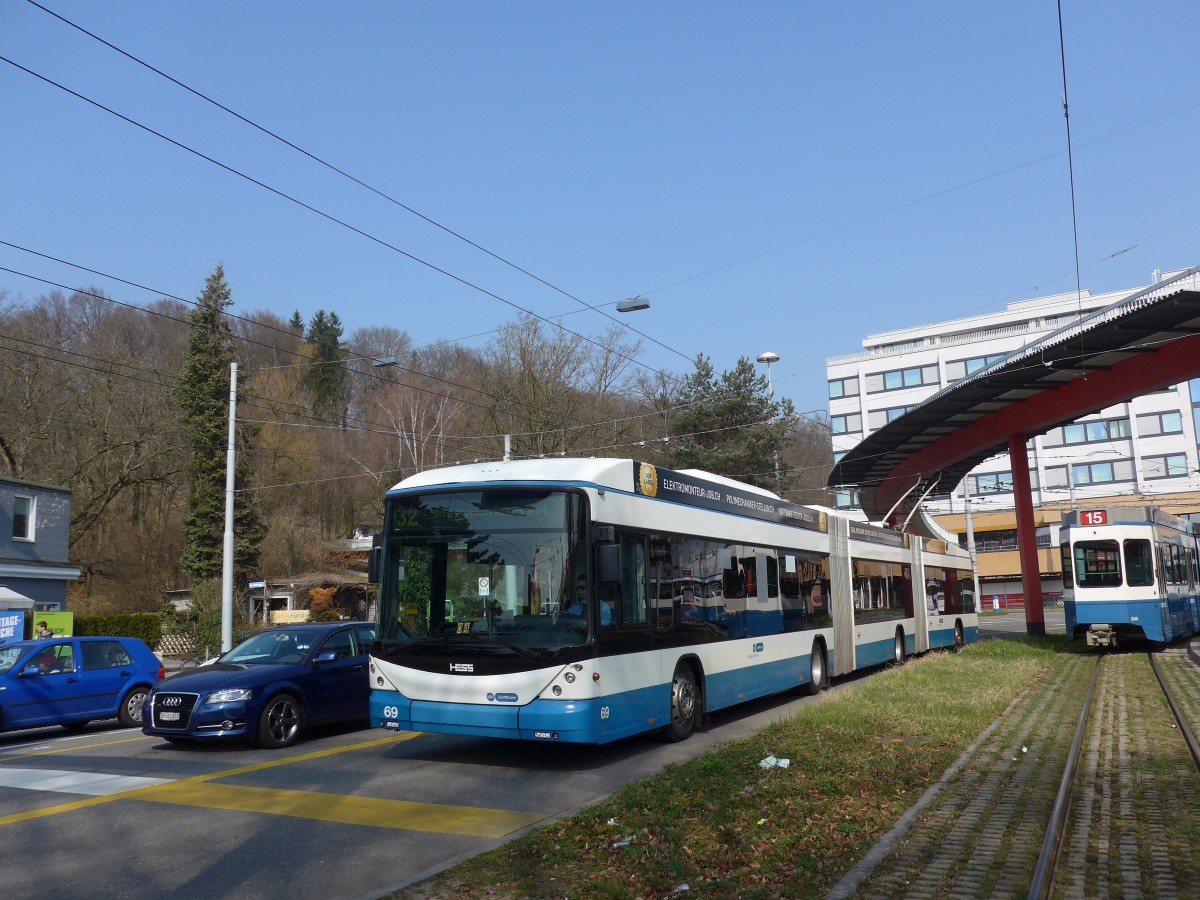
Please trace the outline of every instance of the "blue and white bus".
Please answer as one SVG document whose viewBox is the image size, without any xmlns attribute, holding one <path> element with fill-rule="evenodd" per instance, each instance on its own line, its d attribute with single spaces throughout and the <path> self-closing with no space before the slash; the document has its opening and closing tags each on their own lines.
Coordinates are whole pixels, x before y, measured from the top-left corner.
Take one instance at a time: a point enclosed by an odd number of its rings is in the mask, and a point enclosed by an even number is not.
<svg viewBox="0 0 1200 900">
<path fill-rule="evenodd" d="M 1065 513 L 1060 530 L 1066 632 L 1072 639 L 1085 635 L 1088 646 L 1116 647 L 1119 640 L 1137 637 L 1162 644 L 1200 631 L 1200 574 L 1196 537 L 1189 522 L 1152 507 L 1118 507 Z"/>
<path fill-rule="evenodd" d="M 769 492 L 709 473 L 667 470 L 629 459 L 561 459 L 485 463 L 425 471 L 389 490 L 373 577 L 379 579 L 379 631 L 370 659 L 372 725 L 390 729 L 599 744 L 655 729 L 683 741 L 708 712 L 797 687 L 816 694 L 830 678 L 941 646 L 956 648 L 978 636 L 976 604 L 968 557 L 958 547 L 848 520 L 833 511 L 788 504 Z"/>
</svg>

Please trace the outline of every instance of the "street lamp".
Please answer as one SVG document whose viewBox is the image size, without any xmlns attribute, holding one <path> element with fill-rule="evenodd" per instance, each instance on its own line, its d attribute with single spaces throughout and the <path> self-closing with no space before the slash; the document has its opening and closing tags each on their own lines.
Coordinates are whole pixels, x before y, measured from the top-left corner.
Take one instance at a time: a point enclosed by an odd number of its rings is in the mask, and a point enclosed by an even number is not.
<svg viewBox="0 0 1200 900">
<path fill-rule="evenodd" d="M 650 304 L 649 300 L 641 296 L 636 296 L 617 303 L 616 309 L 618 313 L 625 313 L 643 310 L 649 308 Z"/>
<path fill-rule="evenodd" d="M 767 368 L 769 396 L 773 404 L 773 385 L 771 377 L 771 365 L 780 360 L 780 356 L 773 352 L 767 351 L 760 354 L 756 360 L 759 363 L 766 364 Z M 773 453 L 776 494 L 779 494 L 781 485 L 778 448 L 774 448 Z M 774 421 L 774 410 L 772 407 L 772 421 Z"/>
<path fill-rule="evenodd" d="M 756 362 L 766 364 L 767 368 L 769 395 L 773 401 L 773 387 L 771 377 L 771 364 L 780 360 L 780 356 L 774 352 L 768 351 L 758 355 Z"/>
</svg>

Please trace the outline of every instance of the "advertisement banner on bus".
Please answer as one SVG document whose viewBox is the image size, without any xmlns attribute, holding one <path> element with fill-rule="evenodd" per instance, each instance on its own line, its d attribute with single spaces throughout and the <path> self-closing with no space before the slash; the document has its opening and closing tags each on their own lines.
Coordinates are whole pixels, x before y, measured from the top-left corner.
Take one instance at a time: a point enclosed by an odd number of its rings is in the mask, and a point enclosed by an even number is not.
<svg viewBox="0 0 1200 900">
<path fill-rule="evenodd" d="M 634 479 L 636 492 L 645 496 L 712 510 L 736 514 L 820 532 L 828 531 L 825 513 L 812 509 L 678 472 L 635 461 Z"/>
</svg>

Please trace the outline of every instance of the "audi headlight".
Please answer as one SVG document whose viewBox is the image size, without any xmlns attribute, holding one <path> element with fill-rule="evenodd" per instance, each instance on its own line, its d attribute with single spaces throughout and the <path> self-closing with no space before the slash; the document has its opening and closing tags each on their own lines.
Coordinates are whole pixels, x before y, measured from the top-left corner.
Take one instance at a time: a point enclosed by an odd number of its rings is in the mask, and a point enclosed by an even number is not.
<svg viewBox="0 0 1200 900">
<path fill-rule="evenodd" d="M 210 694 L 206 701 L 206 705 L 218 705 L 227 703 L 248 701 L 252 695 L 252 689 L 237 688 L 218 691 Z"/>
</svg>

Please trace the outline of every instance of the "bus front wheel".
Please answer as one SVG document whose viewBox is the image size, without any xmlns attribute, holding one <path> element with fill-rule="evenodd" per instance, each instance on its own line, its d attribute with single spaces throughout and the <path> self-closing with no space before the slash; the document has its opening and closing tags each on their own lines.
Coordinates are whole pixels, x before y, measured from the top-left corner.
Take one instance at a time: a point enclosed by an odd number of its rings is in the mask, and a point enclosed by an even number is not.
<svg viewBox="0 0 1200 900">
<path fill-rule="evenodd" d="M 903 631 L 898 629 L 895 636 L 894 653 L 894 658 L 893 663 L 897 666 L 901 666 L 905 663 L 906 653 L 905 640 Z"/>
<path fill-rule="evenodd" d="M 697 716 L 697 702 L 698 694 L 694 674 L 688 665 L 680 665 L 676 670 L 673 678 L 671 693 L 671 721 L 665 732 L 670 741 L 679 742 L 687 739 L 694 732 Z"/>
</svg>

